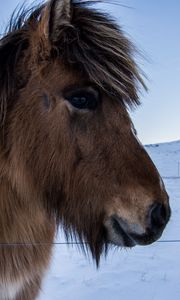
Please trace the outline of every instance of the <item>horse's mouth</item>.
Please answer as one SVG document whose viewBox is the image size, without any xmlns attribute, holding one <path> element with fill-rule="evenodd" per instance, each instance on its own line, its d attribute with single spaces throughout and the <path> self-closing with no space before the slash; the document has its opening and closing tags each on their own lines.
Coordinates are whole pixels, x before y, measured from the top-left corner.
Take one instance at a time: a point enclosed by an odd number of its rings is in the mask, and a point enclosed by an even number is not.
<svg viewBox="0 0 180 300">
<path fill-rule="evenodd" d="M 112 218 L 107 221 L 105 225 L 107 232 L 107 238 L 108 242 L 117 246 L 124 247 L 128 247 L 132 248 L 136 245 L 143 245 L 143 246 L 151 244 L 160 238 L 164 228 L 156 233 L 148 231 L 146 233 L 142 234 L 141 235 L 134 232 L 130 232 L 126 229 L 124 225 L 124 221 L 121 222 L 121 221 L 114 216 Z"/>
<path fill-rule="evenodd" d="M 105 226 L 107 234 L 107 240 L 108 242 L 117 246 L 124 247 L 134 247 L 136 244 L 135 240 L 127 233 L 116 219 L 117 218 L 110 218 L 112 219 L 109 219 L 105 222 Z"/>
<path fill-rule="evenodd" d="M 111 242 L 112 243 L 116 245 L 127 247 L 132 247 L 136 245 L 136 243 L 134 239 L 127 233 L 115 218 L 113 218 L 112 223 L 112 227 L 114 231 L 114 236 L 115 240 L 112 239 Z"/>
</svg>

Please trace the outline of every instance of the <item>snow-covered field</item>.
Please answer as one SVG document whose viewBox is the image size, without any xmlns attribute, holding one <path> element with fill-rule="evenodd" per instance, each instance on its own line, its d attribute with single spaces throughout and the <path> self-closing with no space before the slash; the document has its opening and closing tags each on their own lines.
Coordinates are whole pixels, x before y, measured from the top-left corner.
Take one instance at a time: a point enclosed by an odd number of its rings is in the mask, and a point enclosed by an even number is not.
<svg viewBox="0 0 180 300">
<path fill-rule="evenodd" d="M 51 267 L 44 282 L 39 300 L 134 300 L 138 299 L 147 300 L 180 300 L 180 242 L 171 243 L 157 242 L 152 245 L 144 247 L 137 246 L 130 250 L 123 249 L 109 252 L 107 259 L 102 259 L 100 269 L 97 271 L 90 258 L 86 258 L 74 248 L 63 245 L 58 245 L 55 247 Z M 178 161 L 180 164 L 180 141 L 175 142 L 145 146 L 164 179 L 165 184 L 169 194 L 172 211 L 172 217 L 161 239 L 162 241 L 169 240 L 180 239 L 180 178 L 178 178 Z M 63 237 L 59 235 L 58 240 L 63 242 Z"/>
</svg>

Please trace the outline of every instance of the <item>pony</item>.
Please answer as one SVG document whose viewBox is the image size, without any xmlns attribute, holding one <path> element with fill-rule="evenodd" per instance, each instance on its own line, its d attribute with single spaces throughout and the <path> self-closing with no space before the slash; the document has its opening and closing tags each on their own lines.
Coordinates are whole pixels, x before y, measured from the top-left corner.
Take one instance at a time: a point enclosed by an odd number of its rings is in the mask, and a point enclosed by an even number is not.
<svg viewBox="0 0 180 300">
<path fill-rule="evenodd" d="M 139 104 L 139 89 L 145 87 L 143 78 L 134 58 L 135 48 L 114 20 L 91 5 L 93 1 L 65 0 L 51 0 L 30 9 L 23 9 L 12 17 L 8 28 L 0 41 L 0 300 L 35 300 L 40 290 L 42 279 L 50 263 L 54 238 L 60 224 L 64 230 L 68 241 L 74 238 L 81 243 L 85 252 L 90 251 L 98 266 L 101 255 L 106 252 L 111 245 L 122 247 L 132 247 L 136 245 L 147 245 L 157 240 L 161 235 L 170 217 L 169 199 L 162 180 L 156 168 L 140 142 L 129 115 L 129 109 Z"/>
</svg>

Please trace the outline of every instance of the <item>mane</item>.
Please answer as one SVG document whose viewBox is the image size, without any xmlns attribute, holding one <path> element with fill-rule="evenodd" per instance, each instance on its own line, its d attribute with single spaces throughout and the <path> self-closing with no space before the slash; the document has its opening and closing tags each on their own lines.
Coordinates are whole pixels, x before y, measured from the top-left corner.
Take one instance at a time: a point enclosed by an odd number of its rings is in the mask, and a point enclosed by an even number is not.
<svg viewBox="0 0 180 300">
<path fill-rule="evenodd" d="M 18 89 L 24 86 L 26 82 L 26 78 L 16 76 L 17 67 L 18 63 L 24 52 L 29 46 L 29 37 L 28 33 L 29 29 L 29 25 L 32 21 L 37 22 L 43 8 L 43 5 L 34 7 L 27 8 L 23 5 L 18 9 L 15 10 L 12 15 L 3 35 L 0 41 L 0 127 L 3 127 L 5 120 L 6 113 L 9 106 L 13 105 L 14 99 L 17 93 Z"/>
<path fill-rule="evenodd" d="M 135 62 L 134 57 L 135 49 L 131 42 L 126 38 L 121 28 L 107 14 L 100 12 L 90 5 L 100 1 L 78 1 L 72 0 L 72 23 L 68 26 L 63 26 L 60 41 L 55 44 L 53 50 L 53 56 L 59 56 L 63 61 L 67 65 L 75 70 L 79 70 L 83 74 L 91 81 L 97 85 L 107 93 L 111 98 L 117 98 L 125 105 L 131 106 L 139 104 L 139 99 L 138 94 L 140 85 L 146 88 L 139 70 Z M 5 116 L 8 106 L 13 104 L 13 99 L 15 94 L 26 82 L 26 78 L 22 78 L 16 75 L 17 66 L 20 59 L 29 46 L 29 39 L 32 32 L 32 23 L 35 29 L 41 20 L 43 9 L 49 3 L 44 3 L 35 7 L 27 8 L 23 6 L 17 11 L 13 13 L 8 26 L 4 35 L 0 41 L 0 124 L 3 124 Z"/>
</svg>

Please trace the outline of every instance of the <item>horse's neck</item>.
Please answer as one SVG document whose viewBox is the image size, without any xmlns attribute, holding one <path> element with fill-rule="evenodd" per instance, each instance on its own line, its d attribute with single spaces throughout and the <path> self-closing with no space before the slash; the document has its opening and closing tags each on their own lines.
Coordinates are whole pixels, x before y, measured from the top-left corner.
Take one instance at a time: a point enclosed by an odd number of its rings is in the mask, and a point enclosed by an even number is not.
<svg viewBox="0 0 180 300">
<path fill-rule="evenodd" d="M 42 276 L 50 261 L 52 244 L 54 237 L 55 229 L 55 225 L 53 221 L 49 219 L 43 205 L 36 195 L 35 191 L 30 194 L 30 190 L 24 187 L 23 190 L 16 186 L 15 181 L 13 185 L 9 178 L 1 177 L 0 180 L 0 262 L 1 266 L 0 271 L 0 299 L 16 299 L 16 295 L 26 286 L 26 284 L 34 280 L 35 276 Z"/>
<path fill-rule="evenodd" d="M 11 166 L 5 168 L 9 172 L 0 172 L 1 176 L 0 181 L 0 243 L 4 242 L 7 243 L 33 241 L 37 241 L 41 240 L 40 234 L 44 227 L 45 227 L 52 222 L 52 220 L 48 220 L 46 211 L 43 204 L 42 194 L 37 189 L 26 172 L 24 172 L 22 166 L 16 164 L 11 162 Z"/>
<path fill-rule="evenodd" d="M 18 192 L 15 186 L 13 187 L 11 183 L 5 178 L 1 178 L 0 183 L 0 242 L 3 243 L 26 242 L 35 240 L 37 232 L 33 230 L 36 226 L 36 231 L 42 225 L 41 222 L 44 222 L 44 219 L 47 218 L 45 211 L 42 206 L 41 202 L 39 201 L 38 197 L 33 197 L 36 195 L 29 194 L 29 190 L 26 194 L 24 189 L 24 195 Z"/>
</svg>

